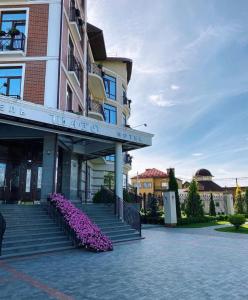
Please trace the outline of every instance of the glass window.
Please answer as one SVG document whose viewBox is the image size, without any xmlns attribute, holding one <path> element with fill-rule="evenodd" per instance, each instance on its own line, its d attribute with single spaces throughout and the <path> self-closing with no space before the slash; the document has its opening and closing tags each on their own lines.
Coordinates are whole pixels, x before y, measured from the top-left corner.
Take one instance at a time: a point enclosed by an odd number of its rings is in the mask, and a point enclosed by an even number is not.
<svg viewBox="0 0 248 300">
<path fill-rule="evenodd" d="M 143 185 L 144 189 L 148 188 L 146 189 L 151 188 L 152 188 L 152 183 L 150 182 L 144 182 Z"/>
<path fill-rule="evenodd" d="M 16 29 L 20 31 L 21 33 L 25 34 L 26 20 L 26 11 L 8 11 L 6 12 L 2 12 L 1 17 L 1 30 L 6 32 L 7 33 L 12 29 Z"/>
<path fill-rule="evenodd" d="M 127 174 L 123 174 L 123 188 L 127 189 L 128 185 L 128 179 Z"/>
<path fill-rule="evenodd" d="M 104 158 L 108 161 L 114 162 L 115 160 L 115 155 L 109 155 Z"/>
<path fill-rule="evenodd" d="M 104 84 L 105 88 L 105 90 L 107 97 L 113 100 L 116 100 L 116 78 L 106 74 L 104 74 L 103 77 Z"/>
<path fill-rule="evenodd" d="M 112 124 L 117 124 L 117 111 L 116 107 L 106 104 L 104 104 L 104 108 L 105 118 L 106 122 Z"/>
<path fill-rule="evenodd" d="M 73 112 L 72 111 L 72 100 L 73 94 L 71 89 L 68 84 L 67 89 L 67 109 L 66 107 L 67 111 Z"/>
<path fill-rule="evenodd" d="M 5 68 L 0 68 L 0 94 L 13 97 L 20 99 L 21 95 L 21 91 L 22 73 L 22 67 L 3 67 Z"/>
</svg>

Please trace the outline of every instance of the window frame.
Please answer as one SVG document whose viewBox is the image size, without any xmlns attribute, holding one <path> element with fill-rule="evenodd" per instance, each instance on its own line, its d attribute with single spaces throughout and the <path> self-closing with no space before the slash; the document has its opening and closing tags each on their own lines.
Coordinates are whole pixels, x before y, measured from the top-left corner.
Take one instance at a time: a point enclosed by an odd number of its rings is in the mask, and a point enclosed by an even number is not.
<svg viewBox="0 0 248 300">
<path fill-rule="evenodd" d="M 0 67 L 1 69 L 6 68 L 4 69 L 13 68 L 17 68 L 21 67 L 22 68 L 21 83 L 20 99 L 16 99 L 19 100 L 23 100 L 24 93 L 24 89 L 25 75 L 25 66 L 26 68 L 25 64 L 0 64 Z M 6 97 L 8 97 L 7 95 Z"/>
<path fill-rule="evenodd" d="M 117 78 L 104 72 L 103 79 L 104 87 L 107 98 L 111 100 L 116 101 L 117 99 Z M 115 94 L 113 95 L 111 94 L 110 89 L 110 82 L 114 82 L 115 84 L 114 92 Z M 108 84 L 109 94 L 107 91 L 106 86 L 107 82 Z M 110 80 L 112 79 L 108 79 L 104 77 L 106 76 L 113 79 L 113 81 Z"/>
<path fill-rule="evenodd" d="M 117 125 L 117 107 L 114 106 L 106 103 L 104 103 L 104 107 L 105 121 L 106 123 L 114 125 Z M 111 110 L 105 107 L 107 106 L 111 107 L 115 109 L 115 114 L 116 112 L 115 117 L 115 123 L 109 122 L 106 120 L 108 119 L 106 115 L 106 110 L 110 111 L 109 112 L 109 120 L 111 120 L 111 116 L 110 118 L 111 114 L 110 115 Z"/>
<path fill-rule="evenodd" d="M 0 22 L 1 24 L 2 16 L 2 12 L 6 12 L 10 11 L 11 12 L 26 11 L 26 16 L 25 33 L 25 48 L 23 52 L 26 56 L 27 50 L 28 39 L 29 25 L 29 20 L 30 8 L 28 7 L 15 7 L 13 8 L 0 8 Z M 2 53 L 6 52 L 10 52 L 10 51 L 3 51 Z M 11 52 L 16 52 L 14 51 L 10 50 L 12 51 Z"/>
</svg>

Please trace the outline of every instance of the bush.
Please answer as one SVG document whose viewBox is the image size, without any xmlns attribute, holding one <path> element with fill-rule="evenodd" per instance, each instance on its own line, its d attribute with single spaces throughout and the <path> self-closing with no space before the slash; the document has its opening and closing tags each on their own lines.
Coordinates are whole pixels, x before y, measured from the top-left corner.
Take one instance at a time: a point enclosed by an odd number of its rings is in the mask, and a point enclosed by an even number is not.
<svg viewBox="0 0 248 300">
<path fill-rule="evenodd" d="M 113 193 L 105 188 L 102 187 L 100 191 L 99 189 L 98 193 L 97 191 L 93 197 L 93 203 L 114 203 L 115 200 L 114 195 Z"/>
<path fill-rule="evenodd" d="M 230 218 L 228 219 L 231 224 L 235 226 L 235 227 L 237 231 L 243 223 L 244 224 L 246 220 L 245 216 L 240 214 L 236 214 L 228 217 Z"/>
<path fill-rule="evenodd" d="M 219 215 L 216 217 L 216 221 L 228 221 L 228 218 L 230 218 L 226 215 Z"/>
<path fill-rule="evenodd" d="M 216 218 L 211 216 L 204 216 L 200 217 L 190 217 L 179 219 L 177 223 L 179 225 L 186 225 L 200 223 L 204 223 L 211 222 L 215 221 Z"/>
</svg>

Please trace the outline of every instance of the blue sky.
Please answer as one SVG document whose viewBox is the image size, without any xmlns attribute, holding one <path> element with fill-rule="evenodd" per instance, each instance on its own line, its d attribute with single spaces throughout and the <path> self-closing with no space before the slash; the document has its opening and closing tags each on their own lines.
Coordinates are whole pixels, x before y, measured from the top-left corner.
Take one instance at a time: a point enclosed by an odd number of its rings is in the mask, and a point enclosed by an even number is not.
<svg viewBox="0 0 248 300">
<path fill-rule="evenodd" d="M 133 59 L 133 72 L 128 95 L 132 100 L 132 116 L 129 123 L 134 126 L 143 123 L 149 124 L 146 130 L 155 134 L 152 148 L 133 151 L 133 168 L 131 175 L 150 167 L 155 167 L 164 171 L 169 167 L 175 167 L 177 176 L 183 178 L 191 178 L 198 168 L 208 168 L 218 178 L 248 177 L 248 37 L 247 33 L 248 23 L 248 0 L 207 0 L 134 0 L 88 0 L 88 21 L 103 29 L 108 56 L 124 56 Z M 234 184 L 233 180 L 223 180 L 218 182 L 223 185 Z M 241 185 L 248 184 L 248 180 L 240 180 Z"/>
</svg>

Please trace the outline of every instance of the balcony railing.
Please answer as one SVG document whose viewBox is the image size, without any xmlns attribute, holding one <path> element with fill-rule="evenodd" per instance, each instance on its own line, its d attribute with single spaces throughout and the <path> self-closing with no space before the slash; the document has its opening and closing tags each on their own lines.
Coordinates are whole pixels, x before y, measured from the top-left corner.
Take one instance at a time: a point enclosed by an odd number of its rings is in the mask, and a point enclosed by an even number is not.
<svg viewBox="0 0 248 300">
<path fill-rule="evenodd" d="M 77 78 L 81 86 L 82 81 L 82 77 L 83 73 L 82 68 L 80 64 L 76 58 L 75 59 L 74 55 L 69 55 L 68 58 L 68 70 L 72 72 L 75 72 Z"/>
<path fill-rule="evenodd" d="M 104 109 L 102 104 L 94 100 L 91 100 L 89 97 L 88 102 L 89 111 L 98 113 L 98 114 L 102 115 L 102 116 L 105 121 L 105 118 Z"/>
<path fill-rule="evenodd" d="M 24 34 L 22 33 L 12 36 L 6 33 L 5 35 L 2 31 L 1 33 L 0 40 L 0 50 L 1 52 L 6 51 L 24 51 L 25 49 L 25 44 L 26 38 Z"/>
<path fill-rule="evenodd" d="M 82 38 L 83 36 L 83 23 L 84 23 L 81 17 L 80 10 L 72 6 L 70 9 L 70 14 L 69 18 L 70 22 L 75 22 L 77 24 L 78 30 Z"/>
<path fill-rule="evenodd" d="M 102 73 L 102 69 L 103 68 L 99 67 L 99 65 L 93 63 L 88 65 L 89 71 L 89 72 L 97 75 L 101 77 L 102 77 L 103 71 Z"/>
<path fill-rule="evenodd" d="M 132 156 L 129 154 L 125 154 L 124 159 L 124 163 L 127 164 L 132 165 Z"/>
<path fill-rule="evenodd" d="M 131 106 L 131 102 L 133 102 L 125 96 L 123 96 L 123 104 L 128 106 L 130 110 Z"/>
<path fill-rule="evenodd" d="M 7 96 L 7 97 L 16 98 L 18 100 L 22 99 L 21 98 L 21 96 L 20 95 L 16 95 L 8 94 L 0 93 L 0 95 Z"/>
</svg>

